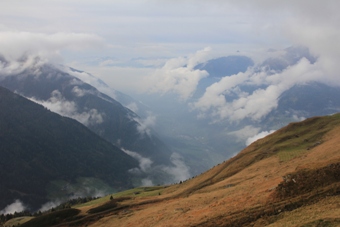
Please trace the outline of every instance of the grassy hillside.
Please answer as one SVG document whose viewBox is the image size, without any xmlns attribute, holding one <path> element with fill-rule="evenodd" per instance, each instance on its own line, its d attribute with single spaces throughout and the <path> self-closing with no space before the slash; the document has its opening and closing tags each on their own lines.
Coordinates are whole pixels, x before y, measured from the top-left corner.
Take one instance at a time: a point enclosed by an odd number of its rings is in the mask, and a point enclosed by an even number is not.
<svg viewBox="0 0 340 227">
<path fill-rule="evenodd" d="M 332 116 L 311 118 L 299 123 L 293 123 L 252 144 L 231 159 L 220 164 L 200 175 L 179 184 L 152 188 L 140 188 L 113 195 L 112 201 L 108 196 L 77 207 L 80 211 L 79 219 L 71 222 L 65 222 L 58 226 L 94 226 L 98 227 L 113 226 L 234 226 L 299 226 L 303 227 L 316 226 L 340 226 L 340 113 Z"/>
</svg>

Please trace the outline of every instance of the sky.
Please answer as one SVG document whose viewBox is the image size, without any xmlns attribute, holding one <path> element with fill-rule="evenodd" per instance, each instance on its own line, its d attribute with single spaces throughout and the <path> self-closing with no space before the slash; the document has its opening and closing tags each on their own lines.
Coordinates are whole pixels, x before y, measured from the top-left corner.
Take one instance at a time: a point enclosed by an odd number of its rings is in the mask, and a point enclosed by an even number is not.
<svg viewBox="0 0 340 227">
<path fill-rule="evenodd" d="M 277 97 L 295 84 L 313 80 L 318 80 L 330 84 L 340 85 L 338 77 L 340 54 L 340 15 L 337 11 L 340 7 L 340 1 L 336 0 L 313 1 L 307 0 L 289 0 L 283 1 L 261 0 L 241 0 L 237 1 L 225 0 L 137 0 L 133 1 L 111 0 L 99 0 L 95 1 L 83 0 L 29 0 L 23 1 L 0 1 L 0 53 L 8 59 L 15 60 L 25 55 L 36 55 L 50 62 L 67 65 L 90 73 L 103 80 L 112 87 L 128 94 L 135 93 L 152 92 L 157 94 L 176 93 L 180 101 L 187 101 L 193 94 L 200 80 L 209 75 L 204 71 L 193 70 L 195 65 L 213 58 L 237 54 L 250 56 L 255 62 L 261 62 L 268 56 L 268 49 L 281 50 L 290 46 L 301 45 L 308 47 L 312 54 L 319 58 L 316 64 L 312 65 L 305 60 L 272 78 L 267 75 L 250 72 L 225 78 L 208 88 L 203 96 L 197 101 L 188 105 L 205 113 L 210 110 L 212 116 L 223 119 L 238 120 L 249 117 L 255 120 L 259 119 L 277 106 Z M 228 102 L 222 97 L 226 90 L 235 89 L 242 83 L 265 85 L 266 89 L 260 89 L 250 94 L 240 93 L 236 102 Z"/>
</svg>

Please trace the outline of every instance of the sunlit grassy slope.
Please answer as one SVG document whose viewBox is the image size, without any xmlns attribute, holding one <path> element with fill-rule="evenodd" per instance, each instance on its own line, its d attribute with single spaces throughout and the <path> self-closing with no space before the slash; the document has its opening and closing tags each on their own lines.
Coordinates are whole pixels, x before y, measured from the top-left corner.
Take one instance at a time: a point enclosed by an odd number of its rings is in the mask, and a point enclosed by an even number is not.
<svg viewBox="0 0 340 227">
<path fill-rule="evenodd" d="M 109 196 L 75 207 L 81 211 L 77 220 L 66 222 L 58 226 L 94 226 L 98 227 L 113 226 L 234 226 L 340 226 L 340 115 L 336 114 L 331 116 L 311 118 L 299 123 L 293 123 L 254 143 L 229 160 L 223 162 L 206 172 L 180 184 L 148 188 L 138 188 L 118 193 L 113 195 L 112 201 Z"/>
</svg>

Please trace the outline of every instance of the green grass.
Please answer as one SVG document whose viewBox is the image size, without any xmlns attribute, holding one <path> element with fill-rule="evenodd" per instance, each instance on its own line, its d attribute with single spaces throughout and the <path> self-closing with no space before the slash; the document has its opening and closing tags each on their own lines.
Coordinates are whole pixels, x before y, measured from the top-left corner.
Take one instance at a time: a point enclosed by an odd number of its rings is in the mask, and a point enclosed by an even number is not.
<svg viewBox="0 0 340 227">
<path fill-rule="evenodd" d="M 127 197 L 142 197 L 155 196 L 160 195 L 158 194 L 163 192 L 164 186 L 155 186 L 151 187 L 140 187 L 131 189 L 116 193 L 112 194 L 113 199 L 114 198 Z M 103 203 L 110 201 L 111 194 L 101 198 L 82 204 L 80 204 L 73 207 L 75 208 L 79 207 L 90 206 L 95 205 Z"/>
<path fill-rule="evenodd" d="M 11 219 L 10 220 L 6 222 L 4 226 L 6 227 L 8 226 L 12 227 L 13 226 L 17 226 L 22 224 L 34 218 L 35 217 L 25 216 L 23 217 L 19 217 Z"/>
<path fill-rule="evenodd" d="M 319 117 L 311 118 L 301 122 L 296 123 L 292 123 L 266 138 L 257 145 L 264 151 L 268 151 L 274 153 L 279 157 L 280 161 L 288 161 L 305 153 L 311 150 L 322 143 L 324 135 L 335 127 L 335 126 L 340 125 L 340 114 L 336 114 L 331 116 Z"/>
</svg>

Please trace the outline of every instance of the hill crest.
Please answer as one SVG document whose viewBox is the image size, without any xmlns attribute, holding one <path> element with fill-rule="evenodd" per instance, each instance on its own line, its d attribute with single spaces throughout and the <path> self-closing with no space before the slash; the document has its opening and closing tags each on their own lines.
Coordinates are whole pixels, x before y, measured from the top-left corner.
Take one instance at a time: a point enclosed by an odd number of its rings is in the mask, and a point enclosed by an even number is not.
<svg viewBox="0 0 340 227">
<path fill-rule="evenodd" d="M 109 226 L 114 224 L 121 226 L 260 226 L 313 226 L 320 222 L 330 223 L 329 226 L 335 226 L 339 225 L 340 179 L 339 169 L 340 157 L 340 113 L 331 116 L 311 118 L 299 123 L 292 123 L 270 135 L 253 143 L 233 158 L 218 165 L 206 172 L 182 183 L 154 189 L 153 193 L 148 192 L 146 188 L 135 189 L 138 193 L 132 191 L 114 195 L 114 197 L 125 195 L 124 201 L 117 202 L 117 206 L 105 209 L 97 214 L 91 214 L 85 213 L 90 209 L 99 206 L 94 204 L 85 205 L 79 208 L 85 214 L 80 221 L 71 223 L 79 226 L 85 223 L 89 226 Z M 99 220 L 93 221 L 96 216 Z M 105 197 L 100 201 L 105 202 Z M 69 226 L 66 222 L 63 226 Z"/>
</svg>

